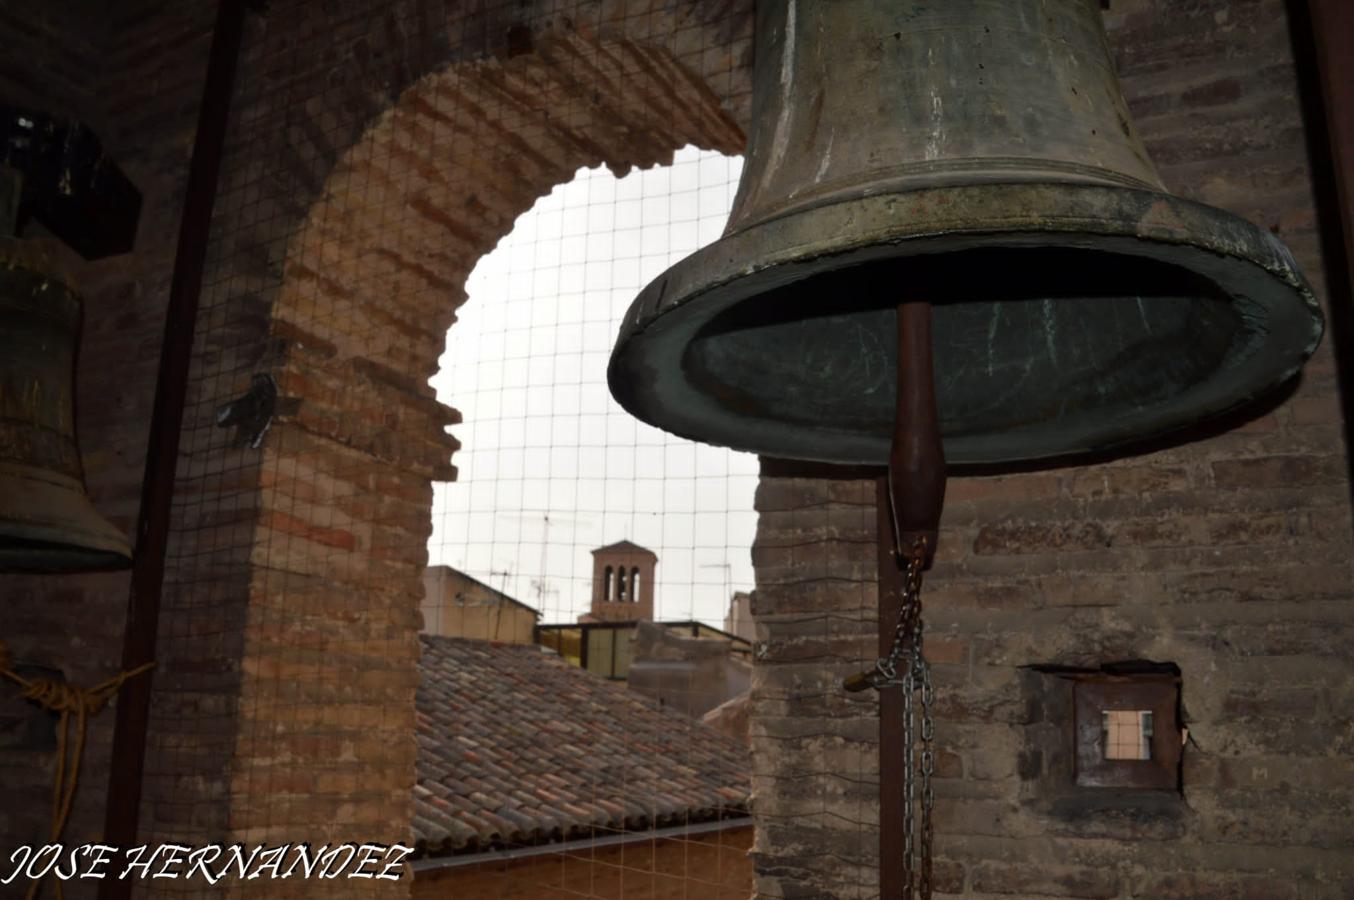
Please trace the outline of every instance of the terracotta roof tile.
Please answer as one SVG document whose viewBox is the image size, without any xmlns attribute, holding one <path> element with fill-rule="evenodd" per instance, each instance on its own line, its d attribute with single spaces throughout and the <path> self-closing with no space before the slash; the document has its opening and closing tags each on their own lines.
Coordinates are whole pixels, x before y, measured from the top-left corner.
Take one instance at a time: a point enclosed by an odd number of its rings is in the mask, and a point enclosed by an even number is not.
<svg viewBox="0 0 1354 900">
<path fill-rule="evenodd" d="M 657 559 L 656 554 L 649 549 L 636 544 L 628 540 L 622 540 L 591 551 L 593 554 L 613 552 L 636 552 L 646 554 Z"/>
<path fill-rule="evenodd" d="M 631 831 L 746 814 L 750 791 L 750 761 L 745 747 L 706 726 L 534 647 L 424 635 L 422 639 L 421 679 L 417 697 L 419 751 L 413 828 L 420 851 L 430 854 L 461 853 L 591 836 L 595 831 Z"/>
</svg>

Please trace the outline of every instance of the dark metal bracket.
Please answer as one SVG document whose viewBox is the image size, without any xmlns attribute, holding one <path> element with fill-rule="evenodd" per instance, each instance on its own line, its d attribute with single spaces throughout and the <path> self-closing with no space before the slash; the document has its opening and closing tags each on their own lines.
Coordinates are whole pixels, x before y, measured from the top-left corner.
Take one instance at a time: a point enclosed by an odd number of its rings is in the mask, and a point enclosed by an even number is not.
<svg viewBox="0 0 1354 900">
<path fill-rule="evenodd" d="M 87 260 L 130 252 L 134 245 L 143 196 L 115 163 L 105 157 L 101 142 L 85 125 L 72 119 L 0 105 L 0 165 L 20 175 L 22 185 L 13 222 L 13 234 L 21 234 L 26 225 L 35 220 Z"/>
</svg>

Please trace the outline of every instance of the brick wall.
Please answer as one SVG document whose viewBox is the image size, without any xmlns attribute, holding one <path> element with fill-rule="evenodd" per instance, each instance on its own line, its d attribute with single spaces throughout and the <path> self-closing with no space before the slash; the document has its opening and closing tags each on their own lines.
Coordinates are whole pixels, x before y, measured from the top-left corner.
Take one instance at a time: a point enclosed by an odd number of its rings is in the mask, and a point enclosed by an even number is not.
<svg viewBox="0 0 1354 900">
<path fill-rule="evenodd" d="M 603 622 L 626 621 L 653 621 L 655 617 L 654 588 L 656 557 L 650 552 L 641 548 L 631 550 L 620 547 L 593 550 L 593 567 L 590 611 L 579 620 Z"/>
<path fill-rule="evenodd" d="M 427 385 L 469 267 L 534 199 L 584 164 L 652 165 L 688 141 L 737 150 L 742 135 L 718 104 L 745 91 L 747 21 L 715 3 L 690 4 L 679 11 L 584 3 L 559 16 L 516 3 L 434 13 L 425 3 L 315 5 L 283 4 L 250 21 L 214 228 L 185 423 L 154 693 L 142 822 L 145 840 L 255 839 L 312 832 L 327 822 L 406 836 L 413 755 L 412 722 L 418 593 L 432 477 L 450 478 L 452 412 L 433 402 Z M 88 301 L 79 377 L 79 426 L 91 496 L 114 522 L 130 532 L 134 523 L 164 308 L 213 4 L 124 3 L 108 14 L 73 3 L 8 6 L 0 21 L 9 51 L 0 72 L 6 100 L 89 120 L 147 197 L 136 254 L 90 267 L 70 262 Z M 70 679 L 90 684 L 116 669 L 127 586 L 127 575 L 6 580 L 7 638 L 19 661 L 60 667 Z M 15 752 L 2 759 L 7 797 L 0 824 L 7 845 L 43 836 L 53 755 Z M 261 368 L 278 373 L 285 415 L 261 455 L 211 427 L 215 405 L 237 396 Z M 93 840 L 101 828 L 112 715 L 95 722 L 68 840 Z M 332 258 L 334 198 L 367 204 L 341 238 L 360 242 L 365 273 L 337 271 Z M 454 153 L 442 161 L 404 153 L 436 130 Z M 380 237 L 405 211 L 407 186 L 424 228 Z M 383 208 L 386 188 L 343 181 L 376 170 L 401 182 Z M 530 122 L 555 110 L 576 112 L 555 128 L 534 129 Z M 453 215 L 430 208 L 426 175 Z M 401 296 L 403 318 L 380 308 L 392 290 Z M 557 69 L 553 92 L 532 81 Z M 474 121 L 482 130 L 471 140 L 456 132 Z M 498 56 L 509 65 L 455 64 Z M 425 94 L 405 90 L 431 72 Z M 344 691 L 359 673 L 367 694 Z M 486 173 L 489 151 L 507 167 Z M 538 48 L 532 32 L 560 37 Z M 404 154 L 372 163 L 370 152 Z M 581 92 L 606 85 L 605 99 Z"/>
<path fill-rule="evenodd" d="M 248 23 L 207 264 L 178 470 L 147 754 L 141 838 L 156 841 L 321 839 L 332 832 L 407 839 L 413 768 L 413 696 L 420 595 L 433 479 L 451 480 L 455 412 L 435 402 L 428 384 L 469 270 L 535 199 L 584 165 L 652 166 L 688 142 L 736 152 L 743 137 L 731 114 L 747 113 L 748 7 L 619 3 L 441 5 L 410 3 L 276 3 Z M 164 309 L 214 3 L 137 2 L 106 11 L 73 2 L 8 6 L 0 19 L 8 53 L 0 68 L 5 99 L 89 120 L 147 197 L 136 254 L 75 271 L 89 302 L 79 375 L 79 428 L 92 498 L 124 530 L 134 525 Z M 128 578 L 123 575 L 6 580 L 7 638 L 18 660 L 62 668 L 69 679 L 92 683 L 116 669 Z M 44 835 L 53 754 L 22 752 L 1 759 L 7 796 L 0 822 L 7 846 Z M 260 451 L 212 425 L 216 406 L 239 395 L 260 370 L 274 374 L 283 394 L 278 420 Z M 67 840 L 92 840 L 101 831 L 112 714 L 95 722 Z M 197 892 L 201 885 L 156 884 L 164 892 Z"/>
<path fill-rule="evenodd" d="M 938 696 L 937 875 L 942 893 L 971 897 L 1170 897 L 1341 898 L 1354 891 L 1351 743 L 1354 707 L 1349 656 L 1351 579 L 1350 487 L 1330 334 L 1294 393 L 1276 406 L 1198 442 L 1104 465 L 950 481 L 938 559 L 925 590 L 926 618 Z M 846 472 L 835 478 L 766 462 L 758 497 L 756 616 L 770 637 L 756 675 L 751 729 L 756 756 L 757 884 L 761 896 L 849 897 L 877 895 L 874 784 L 878 769 L 874 699 L 845 696 L 835 685 L 874 654 L 874 487 Z M 1177 3 L 1164 0 L 1115 0 L 1107 17 L 1112 47 L 1135 120 L 1169 187 L 1187 196 L 1230 209 L 1279 234 L 1324 298 L 1322 262 L 1284 5 L 1276 0 Z M 1058 687 L 1020 667 L 1033 665 L 1091 666 L 1134 657 L 1178 663 L 1183 673 L 1183 708 L 1190 739 L 1184 754 L 1183 799 L 1164 808 L 1131 799 L 1079 812 L 1047 803 L 1052 759 L 1038 752 Z"/>
<path fill-rule="evenodd" d="M 505 4 L 469 12 L 453 6 L 433 17 L 424 4 L 317 6 L 278 3 L 249 31 L 232 121 L 190 382 L 159 656 L 173 680 L 157 681 L 143 832 L 151 841 L 219 834 L 241 841 L 408 840 L 415 751 L 413 699 L 432 480 L 453 480 L 456 412 L 437 402 L 429 385 L 469 271 L 536 199 L 584 165 L 652 166 L 686 143 L 737 151 L 743 134 L 723 105 L 745 105 L 747 19 L 716 3 L 651 9 L 634 4 L 579 4 L 562 16 L 550 5 Z M 212 425 L 214 406 L 243 392 L 258 371 L 273 375 L 281 393 L 277 416 L 260 449 Z M 307 885 L 252 884 L 226 891 L 306 895 Z M 335 885 L 365 897 L 372 887 Z"/>
</svg>

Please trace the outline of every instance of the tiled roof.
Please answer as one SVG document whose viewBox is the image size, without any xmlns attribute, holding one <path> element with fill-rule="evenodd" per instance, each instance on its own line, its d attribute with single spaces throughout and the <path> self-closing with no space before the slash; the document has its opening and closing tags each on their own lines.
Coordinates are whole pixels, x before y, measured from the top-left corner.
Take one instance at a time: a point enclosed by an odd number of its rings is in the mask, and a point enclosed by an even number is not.
<svg viewBox="0 0 1354 900">
<path fill-rule="evenodd" d="M 470 852 L 588 837 L 597 829 L 634 831 L 745 814 L 750 792 L 750 759 L 745 748 L 710 728 L 534 647 L 423 635 L 417 707 L 419 748 L 414 830 L 419 849 L 430 855 Z"/>
<path fill-rule="evenodd" d="M 636 544 L 626 539 L 591 551 L 593 554 L 611 552 L 636 552 L 646 554 L 657 558 L 656 554 L 649 549 Z"/>
</svg>

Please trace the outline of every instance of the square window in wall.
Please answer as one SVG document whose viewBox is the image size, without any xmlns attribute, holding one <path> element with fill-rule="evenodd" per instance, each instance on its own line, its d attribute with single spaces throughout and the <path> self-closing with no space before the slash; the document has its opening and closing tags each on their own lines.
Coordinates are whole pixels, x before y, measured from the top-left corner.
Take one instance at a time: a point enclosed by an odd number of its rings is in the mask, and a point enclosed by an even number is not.
<svg viewBox="0 0 1354 900">
<path fill-rule="evenodd" d="M 1150 710 L 1106 710 L 1102 712 L 1103 747 L 1105 760 L 1147 760 L 1151 758 L 1151 745 L 1153 714 Z"/>
<path fill-rule="evenodd" d="M 1148 674 L 1133 676 L 1094 676 L 1075 679 L 1074 690 L 1075 781 L 1079 786 L 1179 791 L 1183 734 L 1178 717 L 1180 684 L 1177 676 Z"/>
</svg>

